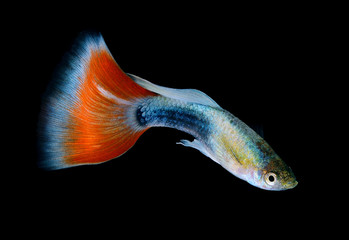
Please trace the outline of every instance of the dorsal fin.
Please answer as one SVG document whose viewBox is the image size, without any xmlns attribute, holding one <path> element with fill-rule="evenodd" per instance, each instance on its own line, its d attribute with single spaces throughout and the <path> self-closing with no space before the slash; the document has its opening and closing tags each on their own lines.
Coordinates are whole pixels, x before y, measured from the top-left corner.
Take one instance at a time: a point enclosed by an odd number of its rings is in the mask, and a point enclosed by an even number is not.
<svg viewBox="0 0 349 240">
<path fill-rule="evenodd" d="M 196 103 L 213 107 L 217 108 L 221 108 L 215 101 L 206 94 L 201 91 L 194 89 L 177 89 L 159 86 L 139 77 L 132 74 L 128 74 L 128 76 L 132 79 L 138 84 L 144 88 L 155 93 L 157 93 L 163 96 L 188 102 Z"/>
</svg>

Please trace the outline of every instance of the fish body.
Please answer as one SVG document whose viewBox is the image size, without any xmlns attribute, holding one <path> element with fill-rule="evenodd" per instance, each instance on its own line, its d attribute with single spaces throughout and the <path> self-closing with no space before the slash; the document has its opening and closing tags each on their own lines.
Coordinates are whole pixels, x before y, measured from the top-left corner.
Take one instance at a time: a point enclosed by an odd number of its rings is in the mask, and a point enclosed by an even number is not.
<svg viewBox="0 0 349 240">
<path fill-rule="evenodd" d="M 197 149 L 236 176 L 248 182 L 253 185 L 258 186 L 262 176 L 267 173 L 262 171 L 272 162 L 277 162 L 289 171 L 280 158 L 263 139 L 253 130 L 232 114 L 218 106 L 210 106 L 192 102 L 188 103 L 182 101 L 161 96 L 158 96 L 146 99 L 139 106 L 136 113 L 138 121 L 146 126 L 153 127 L 167 127 L 174 128 L 187 133 L 195 137 L 195 141 L 181 140 L 180 144 Z M 294 187 L 293 178 L 289 178 L 286 187 Z M 262 187 L 268 189 L 268 184 Z"/>
<path fill-rule="evenodd" d="M 260 136 L 235 116 L 222 108 L 212 99 L 203 92 L 192 89 L 174 89 L 160 86 L 131 74 L 126 74 L 120 69 L 107 48 L 101 34 L 83 34 L 78 40 L 74 50 L 66 61 L 72 70 L 67 71 L 67 66 L 63 66 L 63 70 L 55 85 L 47 95 L 47 100 L 43 105 L 40 127 L 43 157 L 41 162 L 43 166 L 49 169 L 57 169 L 81 165 L 101 163 L 120 156 L 133 146 L 142 133 L 152 127 L 169 127 L 188 133 L 194 137 L 194 141 L 182 140 L 178 144 L 197 149 L 236 176 L 259 188 L 270 190 L 283 190 L 295 187 L 297 182 L 292 171 Z"/>
</svg>

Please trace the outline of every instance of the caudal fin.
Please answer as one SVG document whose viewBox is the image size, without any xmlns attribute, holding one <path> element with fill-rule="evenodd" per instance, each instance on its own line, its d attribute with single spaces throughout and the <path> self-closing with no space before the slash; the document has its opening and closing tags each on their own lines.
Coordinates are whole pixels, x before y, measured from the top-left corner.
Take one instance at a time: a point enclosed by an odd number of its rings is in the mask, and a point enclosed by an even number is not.
<svg viewBox="0 0 349 240">
<path fill-rule="evenodd" d="M 138 125 L 132 112 L 138 100 L 148 96 L 155 96 L 153 92 L 147 90 L 137 84 L 121 70 L 113 58 L 100 34 L 92 33 L 83 33 L 77 40 L 72 49 L 65 57 L 53 80 L 47 91 L 46 95 L 43 99 L 41 116 L 39 124 L 39 140 L 41 155 L 40 165 L 49 169 L 57 169 L 87 164 L 95 164 L 105 162 L 121 155 L 131 148 L 143 132 L 148 129 Z"/>
</svg>

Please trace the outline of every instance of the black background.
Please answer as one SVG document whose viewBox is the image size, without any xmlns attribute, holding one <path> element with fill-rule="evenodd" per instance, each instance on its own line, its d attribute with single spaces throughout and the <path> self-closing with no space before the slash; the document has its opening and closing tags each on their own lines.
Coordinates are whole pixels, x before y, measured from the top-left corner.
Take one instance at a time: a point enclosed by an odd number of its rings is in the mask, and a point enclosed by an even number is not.
<svg viewBox="0 0 349 240">
<path fill-rule="evenodd" d="M 25 114 L 24 133 L 21 141 L 24 157 L 18 157 L 11 179 L 20 179 L 16 188 L 18 205 L 30 210 L 31 216 L 40 212 L 43 220 L 61 216 L 68 218 L 83 217 L 90 225 L 107 223 L 106 216 L 130 224 L 151 222 L 151 217 L 164 228 L 173 231 L 168 221 L 178 219 L 178 230 L 191 229 L 192 222 L 203 221 L 206 226 L 225 224 L 229 227 L 222 230 L 228 232 L 235 227 L 235 220 L 264 228 L 285 221 L 286 229 L 294 229 L 298 222 L 313 218 L 313 201 L 306 195 L 312 187 L 308 175 L 315 160 L 307 156 L 312 151 L 309 145 L 313 137 L 312 122 L 306 118 L 314 111 L 315 100 L 308 95 L 316 86 L 314 77 L 317 42 L 314 35 L 319 23 L 309 13 L 309 9 L 280 6 L 279 10 L 255 7 L 212 6 L 207 5 L 189 7 L 163 6 L 150 12 L 140 9 L 136 12 L 132 7 L 109 9 L 108 14 L 104 11 L 107 6 L 81 11 L 79 15 L 64 8 L 52 15 L 54 8 L 42 15 L 37 15 L 18 29 L 19 35 L 16 39 L 22 51 L 20 60 L 15 63 L 23 65 L 26 77 L 21 79 L 21 88 L 25 97 L 24 108 L 30 110 Z M 295 189 L 279 192 L 272 192 L 258 189 L 235 177 L 198 151 L 175 144 L 181 139 L 193 139 L 189 135 L 172 129 L 154 128 L 146 132 L 128 152 L 119 158 L 102 164 L 48 172 L 37 168 L 36 130 L 41 98 L 56 66 L 79 32 L 87 30 L 100 31 L 116 61 L 125 72 L 134 74 L 159 85 L 176 88 L 192 88 L 201 90 L 211 97 L 221 106 L 251 126 L 262 126 L 265 139 L 293 170 L 299 183 Z M 23 154 L 19 150 L 17 156 Z"/>
</svg>

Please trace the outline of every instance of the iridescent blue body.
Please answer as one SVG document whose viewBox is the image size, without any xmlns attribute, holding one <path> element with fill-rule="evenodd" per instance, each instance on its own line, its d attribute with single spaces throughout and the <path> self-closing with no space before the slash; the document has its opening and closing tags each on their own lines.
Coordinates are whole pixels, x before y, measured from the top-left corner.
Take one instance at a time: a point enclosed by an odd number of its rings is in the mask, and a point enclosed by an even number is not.
<svg viewBox="0 0 349 240">
<path fill-rule="evenodd" d="M 136 118 L 139 124 L 144 127 L 168 127 L 177 129 L 190 134 L 196 138 L 193 142 L 186 140 L 181 140 L 180 144 L 197 149 L 210 158 L 221 165 L 234 175 L 248 182 L 253 185 L 266 189 L 278 190 L 291 188 L 295 186 L 294 176 L 291 170 L 280 158 L 265 141 L 265 140 L 243 122 L 227 111 L 218 106 L 211 106 L 198 103 L 183 101 L 162 96 L 144 98 L 139 104 L 136 110 Z M 276 189 L 271 188 L 276 184 L 270 185 L 265 183 L 264 178 L 275 165 L 283 171 L 278 172 L 280 182 Z M 273 170 L 272 174 L 276 174 L 277 170 Z M 281 175 L 284 181 L 281 185 Z"/>
<path fill-rule="evenodd" d="M 188 133 L 199 139 L 206 139 L 211 133 L 212 126 L 208 111 L 212 111 L 211 107 L 193 103 L 184 104 L 180 101 L 160 96 L 149 98 L 144 100 L 137 110 L 137 119 L 142 126 L 159 127 L 168 127 L 177 129 Z"/>
</svg>

